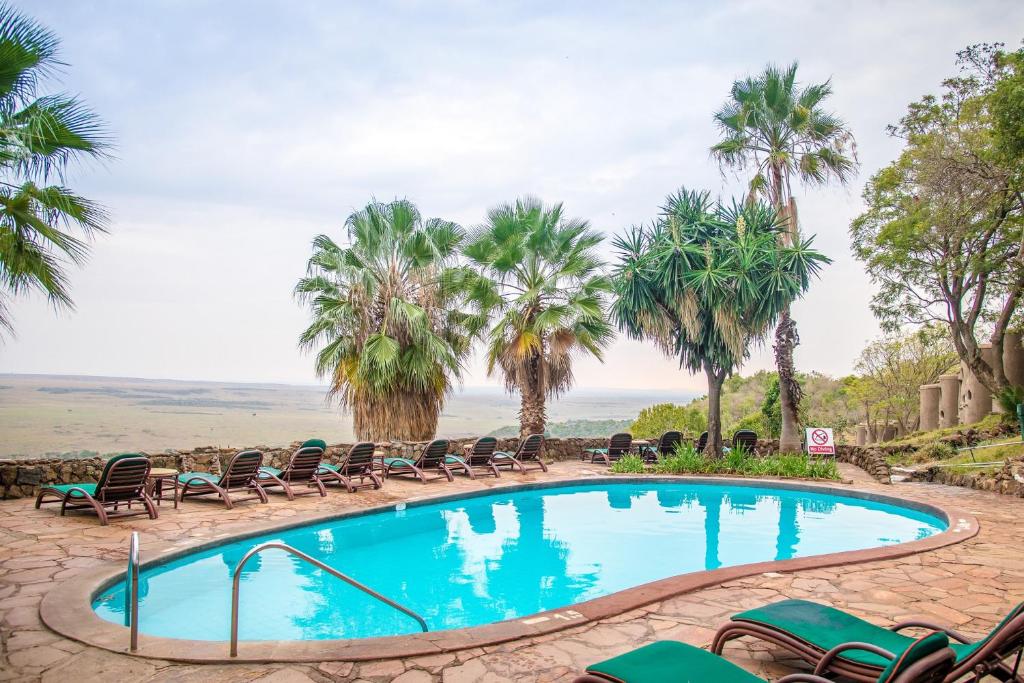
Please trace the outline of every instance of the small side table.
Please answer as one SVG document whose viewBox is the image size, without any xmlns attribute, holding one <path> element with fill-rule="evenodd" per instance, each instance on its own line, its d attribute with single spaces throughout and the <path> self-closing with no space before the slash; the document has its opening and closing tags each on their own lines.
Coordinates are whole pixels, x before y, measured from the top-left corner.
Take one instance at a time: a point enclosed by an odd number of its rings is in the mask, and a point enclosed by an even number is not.
<svg viewBox="0 0 1024 683">
<path fill-rule="evenodd" d="M 179 488 L 178 475 L 178 471 L 170 468 L 151 468 L 148 480 L 148 487 L 150 495 L 155 498 L 156 504 L 159 506 L 162 502 L 164 482 L 170 480 L 173 484 L 173 505 L 174 509 L 178 509 L 178 492 Z"/>
</svg>

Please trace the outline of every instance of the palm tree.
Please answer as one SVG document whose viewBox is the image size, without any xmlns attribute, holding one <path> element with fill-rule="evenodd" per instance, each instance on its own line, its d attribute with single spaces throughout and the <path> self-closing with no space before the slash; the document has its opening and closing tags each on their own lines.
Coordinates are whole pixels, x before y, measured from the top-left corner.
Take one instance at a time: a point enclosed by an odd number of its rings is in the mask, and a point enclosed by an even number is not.
<svg viewBox="0 0 1024 683">
<path fill-rule="evenodd" d="M 105 156 L 109 141 L 100 120 L 77 99 L 63 95 L 36 96 L 40 81 L 53 76 L 62 65 L 57 59 L 58 39 L 54 34 L 4 3 L 0 5 L 0 328 L 13 332 L 7 301 L 11 297 L 32 291 L 42 292 L 55 307 L 72 308 L 65 268 L 67 261 L 80 266 L 88 255 L 88 238 L 105 230 L 106 218 L 103 208 L 64 187 L 65 173 L 70 163 L 83 158 Z"/>
<path fill-rule="evenodd" d="M 723 168 L 745 169 L 752 166 L 754 173 L 749 185 L 750 198 L 762 195 L 775 207 L 786 227 L 779 235 L 781 241 L 796 245 L 799 239 L 796 205 L 790 185 L 794 178 L 808 185 L 823 185 L 833 179 L 844 185 L 856 171 L 855 148 L 852 134 L 838 117 L 822 109 L 822 104 L 832 93 L 831 81 L 799 87 L 796 81 L 797 66 L 795 62 L 784 70 L 770 65 L 759 75 L 734 82 L 729 99 L 714 117 L 724 138 L 710 149 Z M 796 377 L 792 353 L 800 341 L 788 305 L 781 313 L 776 329 L 774 350 L 780 381 L 780 401 L 782 416 L 780 451 L 796 451 L 800 449 L 799 419 L 800 387 Z"/>
<path fill-rule="evenodd" d="M 668 198 L 660 216 L 648 227 L 634 227 L 627 235 L 614 240 L 621 257 L 614 274 L 617 297 L 611 310 L 619 328 L 633 338 L 651 340 L 691 372 L 705 372 L 708 383 L 708 450 L 716 457 L 722 453 L 720 401 L 723 381 L 747 359 L 752 342 L 762 339 L 791 301 L 805 293 L 811 279 L 828 259 L 811 248 L 811 239 L 780 246 L 777 235 L 785 227 L 774 208 L 759 201 L 726 207 L 713 205 L 707 192 L 681 190 Z"/>
<path fill-rule="evenodd" d="M 579 352 L 601 358 L 614 333 L 606 318 L 606 298 L 612 287 L 602 271 L 603 263 L 593 251 L 603 238 L 585 220 L 564 217 L 561 203 L 547 208 L 539 200 L 527 197 L 489 210 L 487 223 L 476 229 L 462 251 L 478 274 L 468 294 L 481 313 L 494 321 L 488 333 L 486 358 L 489 375 L 500 368 L 508 392 L 521 394 L 520 426 L 522 436 L 544 432 L 546 421 L 546 402 L 573 385 L 572 359 Z"/>
<path fill-rule="evenodd" d="M 353 414 L 355 436 L 362 440 L 425 440 L 433 437 L 444 401 L 460 375 L 474 332 L 474 317 L 460 310 L 460 270 L 453 264 L 464 232 L 457 224 L 436 218 L 424 221 L 413 203 L 398 199 L 388 204 L 373 202 L 348 217 L 345 228 L 350 245 L 344 248 L 326 235 L 315 237 L 307 275 L 296 285 L 296 295 L 312 309 L 312 322 L 299 338 L 302 348 L 318 348 L 315 365 L 318 375 L 330 379 L 330 396 Z"/>
</svg>

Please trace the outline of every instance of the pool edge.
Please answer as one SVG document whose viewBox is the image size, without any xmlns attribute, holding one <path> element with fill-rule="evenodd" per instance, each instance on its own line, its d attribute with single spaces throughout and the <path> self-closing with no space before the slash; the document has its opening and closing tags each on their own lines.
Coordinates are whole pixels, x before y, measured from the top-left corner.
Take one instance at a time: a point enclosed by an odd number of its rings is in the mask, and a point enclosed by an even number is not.
<svg viewBox="0 0 1024 683">
<path fill-rule="evenodd" d="M 784 573 L 892 559 L 945 547 L 974 537 L 980 531 L 977 519 L 967 512 L 881 493 L 801 481 L 743 478 L 668 476 L 600 476 L 557 479 L 418 498 L 404 502 L 407 508 L 499 494 L 503 492 L 632 482 L 659 482 L 762 487 L 837 495 L 905 507 L 930 514 L 946 521 L 947 529 L 927 538 L 900 544 L 778 561 L 769 561 L 683 574 L 644 584 L 570 606 L 487 625 L 418 634 L 362 639 L 305 641 L 245 641 L 239 644 L 239 657 L 230 658 L 226 641 L 195 641 L 140 635 L 138 652 L 128 653 L 128 629 L 99 618 L 91 607 L 94 597 L 123 576 L 123 567 L 102 567 L 87 571 L 57 586 L 43 598 L 39 610 L 42 621 L 51 629 L 75 641 L 114 652 L 164 660 L 195 663 L 360 661 L 421 656 L 492 645 L 554 633 L 632 611 L 676 596 L 744 577 L 770 572 Z M 258 525 L 224 537 L 153 553 L 144 553 L 143 569 L 163 564 L 178 557 L 229 542 L 331 520 L 358 517 L 395 508 L 396 502 L 357 510 L 314 515 L 263 526 Z"/>
</svg>

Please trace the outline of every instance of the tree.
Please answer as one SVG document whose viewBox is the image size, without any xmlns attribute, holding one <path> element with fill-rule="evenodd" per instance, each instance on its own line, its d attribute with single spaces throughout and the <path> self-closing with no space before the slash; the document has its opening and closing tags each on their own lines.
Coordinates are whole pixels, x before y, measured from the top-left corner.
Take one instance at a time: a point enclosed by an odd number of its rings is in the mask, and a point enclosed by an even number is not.
<svg viewBox="0 0 1024 683">
<path fill-rule="evenodd" d="M 615 270 L 616 299 L 611 310 L 619 328 L 633 338 L 650 340 L 692 372 L 705 371 L 708 383 L 708 450 L 718 457 L 722 452 L 721 392 L 724 381 L 748 356 L 751 343 L 764 337 L 788 305 L 807 290 L 811 279 L 829 259 L 811 248 L 811 240 L 796 239 L 792 244 L 779 244 L 778 233 L 785 228 L 777 212 L 767 204 L 755 202 L 727 207 L 711 203 L 709 193 L 683 190 L 669 197 L 659 216 L 649 227 L 634 227 L 629 234 L 614 241 L 621 256 Z"/>
<path fill-rule="evenodd" d="M 356 437 L 365 440 L 425 440 L 433 437 L 444 401 L 459 375 L 481 321 L 461 308 L 463 275 L 454 263 L 464 232 L 455 223 L 435 218 L 423 221 L 415 205 L 405 199 L 386 203 L 373 202 L 349 216 L 345 224 L 349 247 L 342 247 L 325 234 L 315 238 L 307 274 L 296 286 L 296 295 L 311 308 L 313 321 L 300 337 L 301 347 L 318 349 L 315 366 L 318 375 L 330 379 L 330 396 L 353 414 Z"/>
<path fill-rule="evenodd" d="M 52 32 L 5 4 L 0 4 L 0 329 L 14 332 L 7 301 L 12 297 L 33 291 L 41 292 L 56 308 L 73 308 L 65 265 L 83 265 L 89 250 L 88 240 L 96 233 L 105 231 L 108 217 L 99 205 L 78 195 L 65 186 L 67 167 L 77 160 L 106 157 L 109 139 L 98 117 L 76 98 L 61 94 L 38 96 L 40 82 L 54 76 L 63 65 L 57 58 L 59 40 Z"/>
<path fill-rule="evenodd" d="M 565 217 L 560 203 L 548 208 L 535 198 L 527 197 L 491 208 L 486 223 L 475 230 L 462 251 L 477 274 L 469 288 L 470 301 L 492 322 L 487 337 L 487 367 L 489 375 L 500 369 L 508 392 L 521 395 L 520 425 L 522 437 L 545 431 L 547 401 L 573 385 L 572 360 L 578 354 L 590 354 L 600 359 L 614 335 L 606 317 L 606 299 L 612 287 L 602 271 L 604 265 L 594 250 L 603 239 L 585 220 Z"/>
<path fill-rule="evenodd" d="M 1020 317 L 1018 306 L 1024 286 L 1024 244 L 1021 231 L 1024 217 L 1024 157 L 1009 155 L 992 128 L 992 98 L 1003 82 L 1018 77 L 1014 61 L 1003 60 L 997 46 L 973 46 L 957 55 L 966 75 L 945 80 L 941 98 L 929 95 L 911 104 L 898 126 L 890 126 L 890 133 L 906 142 L 900 158 L 871 177 L 862 195 L 868 207 L 849 227 L 855 254 L 879 288 L 871 307 L 885 329 L 893 332 L 906 324 L 941 323 L 947 328 L 957 354 L 983 384 L 996 393 L 1007 384 L 1002 364 L 1004 333 Z M 982 357 L 978 336 L 991 332 L 992 364 Z"/>
<path fill-rule="evenodd" d="M 916 431 L 919 425 L 919 389 L 921 385 L 933 383 L 956 362 L 957 357 L 946 331 L 937 325 L 931 325 L 904 335 L 890 335 L 869 343 L 861 353 L 855 368 L 860 375 L 855 392 L 864 406 L 864 416 L 873 439 L 880 439 L 879 423 L 884 426 L 895 420 L 905 434 Z"/>
<path fill-rule="evenodd" d="M 675 430 L 691 436 L 699 433 L 705 430 L 707 425 L 706 416 L 695 406 L 683 406 L 670 403 L 661 403 L 643 409 L 630 427 L 630 432 L 638 437 L 656 438 L 668 431 Z"/>
<path fill-rule="evenodd" d="M 759 75 L 734 82 L 729 99 L 714 117 L 724 138 L 710 149 L 723 168 L 742 170 L 751 167 L 755 170 L 749 186 L 750 197 L 763 196 L 775 207 L 786 228 L 779 232 L 780 243 L 797 244 L 799 239 L 796 205 L 791 188 L 794 178 L 808 185 L 823 185 L 833 179 L 844 185 L 854 174 L 853 137 L 840 118 L 823 110 L 822 103 L 832 94 L 831 81 L 799 87 L 796 80 L 798 66 L 795 62 L 785 69 L 769 66 Z M 781 313 L 776 329 L 774 347 L 780 382 L 780 401 L 782 416 L 780 447 L 783 451 L 799 451 L 800 437 L 798 419 L 801 394 L 793 359 L 794 347 L 800 343 L 796 325 L 787 306 Z"/>
</svg>

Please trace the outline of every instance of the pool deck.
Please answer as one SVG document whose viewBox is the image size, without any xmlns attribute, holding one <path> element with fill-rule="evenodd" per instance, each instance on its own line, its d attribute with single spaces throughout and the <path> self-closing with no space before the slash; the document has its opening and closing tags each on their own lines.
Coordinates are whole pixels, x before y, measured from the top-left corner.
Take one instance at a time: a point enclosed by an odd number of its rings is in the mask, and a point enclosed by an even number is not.
<svg viewBox="0 0 1024 683">
<path fill-rule="evenodd" d="M 934 484 L 879 485 L 855 467 L 841 466 L 855 488 L 967 511 L 980 522 L 980 533 L 967 541 L 913 555 L 839 567 L 760 573 L 662 600 L 629 612 L 565 630 L 500 644 L 416 657 L 360 662 L 340 661 L 282 664 L 185 664 L 127 656 L 73 641 L 48 630 L 39 617 L 40 602 L 55 586 L 104 567 L 125 565 L 130 530 L 142 532 L 144 557 L 156 545 L 197 544 L 251 529 L 254 524 L 275 525 L 409 499 L 510 484 L 606 475 L 605 467 L 578 463 L 557 463 L 548 474 L 533 472 L 472 481 L 460 477 L 452 484 L 390 480 L 382 490 L 348 494 L 332 490 L 327 498 L 301 497 L 289 503 L 283 495 L 272 494 L 269 505 L 241 504 L 228 511 L 220 504 L 187 501 L 176 511 L 165 503 L 159 519 L 129 518 L 101 528 L 93 517 L 81 515 L 61 518 L 54 507 L 34 510 L 31 500 L 0 501 L 0 680 L 247 681 L 282 683 L 309 681 L 380 681 L 460 683 L 474 681 L 569 681 L 588 664 L 657 639 L 671 638 L 706 647 L 717 627 L 733 613 L 786 597 L 808 598 L 834 605 L 884 625 L 916 615 L 943 622 L 969 634 L 981 634 L 993 626 L 1010 607 L 1024 598 L 1024 499 Z M 725 652 L 731 660 L 771 680 L 803 667 L 769 645 L 743 640 L 731 642 Z"/>
</svg>

